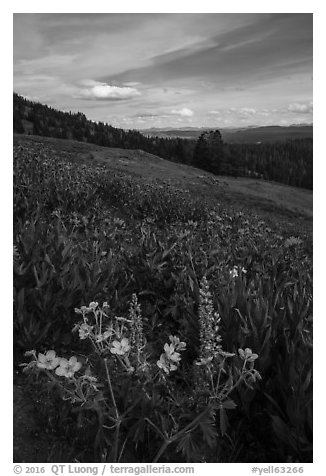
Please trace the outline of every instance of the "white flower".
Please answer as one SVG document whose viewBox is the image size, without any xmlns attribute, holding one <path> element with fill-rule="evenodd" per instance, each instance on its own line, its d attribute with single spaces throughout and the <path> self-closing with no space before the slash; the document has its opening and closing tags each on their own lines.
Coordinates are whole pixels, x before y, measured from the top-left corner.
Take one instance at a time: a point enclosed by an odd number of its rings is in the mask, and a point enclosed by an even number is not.
<svg viewBox="0 0 326 476">
<path fill-rule="evenodd" d="M 112 336 L 113 332 L 112 326 L 111 328 L 108 328 L 103 334 L 103 340 L 107 340 L 108 338 Z"/>
<path fill-rule="evenodd" d="M 195 362 L 195 365 L 200 366 L 205 366 L 211 363 L 213 359 L 213 357 L 209 357 L 207 358 L 201 358 Z"/>
<path fill-rule="evenodd" d="M 297 246 L 301 244 L 302 242 L 303 241 L 299 238 L 292 236 L 285 241 L 284 246 L 288 248 L 293 246 Z"/>
<path fill-rule="evenodd" d="M 244 274 L 248 273 L 247 272 L 247 270 L 243 267 L 241 268 L 237 266 L 234 266 L 233 269 L 230 270 L 229 273 L 231 277 L 231 278 L 235 278 L 239 276 L 239 271 Z"/>
<path fill-rule="evenodd" d="M 120 342 L 116 340 L 112 342 L 112 346 L 110 350 L 110 351 L 112 354 L 121 355 L 125 355 L 130 349 L 130 347 L 129 342 L 127 338 L 122 338 L 122 340 Z"/>
<path fill-rule="evenodd" d="M 252 362 L 258 358 L 258 354 L 254 354 L 250 348 L 247 348 L 244 350 L 240 348 L 238 350 L 240 358 L 249 362 Z"/>
<path fill-rule="evenodd" d="M 78 308 L 74 308 L 74 311 L 78 314 L 84 314 L 88 312 L 89 312 L 89 308 L 83 305 L 80 309 Z"/>
<path fill-rule="evenodd" d="M 112 330 L 108 329 L 102 334 L 96 334 L 95 337 L 96 342 L 99 343 L 105 341 L 110 337 L 112 336 Z"/>
<path fill-rule="evenodd" d="M 181 359 L 180 353 L 176 352 L 176 350 L 184 351 L 186 346 L 185 342 L 180 342 L 179 338 L 171 335 L 169 338 L 171 344 L 165 342 L 164 349 L 164 353 L 161 354 L 160 358 L 157 362 L 157 366 L 161 369 L 168 374 L 172 371 L 177 370 L 178 364 Z"/>
<path fill-rule="evenodd" d="M 86 339 L 90 335 L 93 328 L 93 326 L 89 326 L 88 324 L 84 323 L 80 325 L 79 332 L 79 338 L 82 340 Z"/>
<path fill-rule="evenodd" d="M 234 278 L 238 277 L 238 271 L 236 266 L 231 270 L 230 269 L 229 273 L 231 277 L 232 278 Z"/>
<path fill-rule="evenodd" d="M 51 370 L 55 369 L 59 364 L 60 362 L 60 358 L 55 356 L 57 355 L 56 354 L 54 350 L 50 350 L 46 352 L 46 354 L 39 353 L 38 356 L 37 363 L 37 367 L 40 368 L 44 369 Z"/>
<path fill-rule="evenodd" d="M 157 362 L 157 366 L 162 369 L 165 373 L 169 374 L 170 371 L 173 371 L 177 369 L 177 366 L 170 361 L 165 354 L 162 353 L 159 360 Z"/>
<path fill-rule="evenodd" d="M 175 348 L 173 344 L 170 344 L 170 346 L 167 342 L 164 346 L 164 350 L 167 358 L 172 361 L 175 362 L 177 362 L 181 360 L 181 358 L 180 354 L 175 351 Z"/>
<path fill-rule="evenodd" d="M 75 375 L 73 374 L 78 371 L 82 366 L 83 365 L 79 362 L 78 362 L 76 357 L 72 356 L 69 360 L 62 358 L 61 357 L 59 367 L 56 368 L 55 373 L 59 376 L 64 376 L 67 378 L 71 378 Z"/>
<path fill-rule="evenodd" d="M 170 341 L 177 351 L 182 351 L 186 349 L 186 343 L 184 342 L 180 342 L 180 339 L 178 337 L 170 335 L 169 338 Z"/>
</svg>

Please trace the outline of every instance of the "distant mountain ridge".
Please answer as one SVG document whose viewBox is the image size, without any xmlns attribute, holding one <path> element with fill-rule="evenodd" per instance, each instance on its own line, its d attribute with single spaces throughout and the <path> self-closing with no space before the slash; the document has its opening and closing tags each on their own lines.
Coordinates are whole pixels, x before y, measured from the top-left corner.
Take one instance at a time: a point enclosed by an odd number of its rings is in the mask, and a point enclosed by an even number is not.
<svg viewBox="0 0 326 476">
<path fill-rule="evenodd" d="M 306 138 L 313 138 L 313 124 L 294 124 L 289 126 L 281 126 L 277 125 L 267 126 L 255 126 L 228 128 L 220 128 L 216 127 L 221 133 L 223 140 L 230 143 L 246 143 L 269 142 L 282 141 L 291 139 Z M 143 135 L 151 137 L 157 137 L 191 139 L 197 139 L 203 131 L 215 128 L 195 127 L 187 127 L 185 128 L 154 128 L 139 130 Z"/>
</svg>

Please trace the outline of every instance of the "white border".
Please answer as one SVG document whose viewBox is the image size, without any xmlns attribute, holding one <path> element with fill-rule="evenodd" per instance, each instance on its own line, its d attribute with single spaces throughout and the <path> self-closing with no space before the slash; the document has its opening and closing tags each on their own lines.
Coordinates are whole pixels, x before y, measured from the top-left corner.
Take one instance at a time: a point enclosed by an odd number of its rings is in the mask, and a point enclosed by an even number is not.
<svg viewBox="0 0 326 476">
<path fill-rule="evenodd" d="M 315 306 L 314 395 L 314 465 L 305 465 L 305 474 L 324 474 L 326 469 L 324 451 L 325 439 L 324 435 L 325 421 L 325 396 L 324 343 L 326 314 L 322 297 L 325 292 L 325 245 L 324 210 L 325 198 L 323 194 L 325 178 L 325 146 L 321 148 L 326 125 L 321 117 L 324 106 L 324 92 L 326 85 L 324 71 L 326 38 L 324 33 L 326 29 L 325 7 L 321 1 L 282 1 L 264 2 L 252 1 L 242 2 L 238 1 L 216 2 L 210 1 L 184 2 L 167 0 L 161 3 L 119 0 L 119 2 L 95 1 L 83 3 L 58 0 L 55 2 L 25 1 L 12 2 L 1 6 L 1 57 L 3 65 L 1 75 L 2 96 L 1 123 L 2 152 L 1 157 L 1 215 L 2 219 L 1 248 L 1 261 L 3 269 L 1 277 L 1 316 L 3 324 L 2 355 L 2 390 L 1 394 L 2 412 L 1 464 L 5 474 L 12 474 L 12 317 L 12 157 L 12 74 L 13 68 L 12 59 L 13 55 L 12 44 L 12 14 L 37 12 L 52 13 L 193 13 L 314 13 L 314 185 L 314 302 Z M 221 474 L 249 474 L 252 465 L 239 464 L 221 465 Z M 196 465 L 196 474 L 216 474 L 216 465 Z M 8 472 L 3 468 L 8 465 Z"/>
</svg>

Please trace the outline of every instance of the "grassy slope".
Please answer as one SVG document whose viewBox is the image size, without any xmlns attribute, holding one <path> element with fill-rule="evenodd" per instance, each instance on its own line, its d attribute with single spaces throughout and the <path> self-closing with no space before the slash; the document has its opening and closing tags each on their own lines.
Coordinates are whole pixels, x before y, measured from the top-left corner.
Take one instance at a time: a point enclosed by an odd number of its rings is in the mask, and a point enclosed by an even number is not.
<svg viewBox="0 0 326 476">
<path fill-rule="evenodd" d="M 225 201 L 239 205 L 257 208 L 269 213 L 277 213 L 294 217 L 299 216 L 307 223 L 311 222 L 313 211 L 313 195 L 311 191 L 281 184 L 275 182 L 263 181 L 247 178 L 219 177 L 193 167 L 171 162 L 141 150 L 135 150 L 101 147 L 96 145 L 67 140 L 25 135 L 14 135 L 14 144 L 22 144 L 26 141 L 40 142 L 48 145 L 49 149 L 68 156 L 69 158 L 86 162 L 94 161 L 106 164 L 110 170 L 132 176 L 139 176 L 149 181 L 157 181 L 175 186 L 181 189 L 187 189 L 196 195 L 201 195 L 209 199 Z"/>
</svg>

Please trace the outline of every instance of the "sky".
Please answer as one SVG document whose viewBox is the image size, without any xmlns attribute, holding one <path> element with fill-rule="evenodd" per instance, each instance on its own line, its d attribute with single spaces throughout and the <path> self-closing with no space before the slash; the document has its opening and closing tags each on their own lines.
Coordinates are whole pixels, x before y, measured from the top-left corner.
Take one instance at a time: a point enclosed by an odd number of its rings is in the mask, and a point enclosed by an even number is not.
<svg viewBox="0 0 326 476">
<path fill-rule="evenodd" d="M 313 122 L 313 77 L 313 15 L 308 13 L 211 13 L 99 14 L 15 13 L 13 17 L 14 91 L 30 99 L 64 111 L 83 112 L 90 120 L 106 122 L 114 126 L 129 129 L 201 127 L 239 127 L 271 125 L 286 125 Z"/>
</svg>

